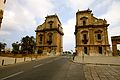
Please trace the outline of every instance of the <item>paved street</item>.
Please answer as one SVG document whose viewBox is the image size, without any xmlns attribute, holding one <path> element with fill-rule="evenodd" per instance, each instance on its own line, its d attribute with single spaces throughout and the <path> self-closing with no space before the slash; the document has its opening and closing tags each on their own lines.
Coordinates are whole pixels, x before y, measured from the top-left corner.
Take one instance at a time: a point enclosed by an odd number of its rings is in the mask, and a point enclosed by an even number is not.
<svg viewBox="0 0 120 80">
<path fill-rule="evenodd" d="M 84 71 L 83 73 L 83 68 L 82 64 L 73 63 L 72 61 L 65 57 L 52 57 L 50 58 L 49 58 L 41 60 L 34 61 L 22 63 L 11 65 L 3 67 L 0 68 L 0 80 L 85 80 Z"/>
<path fill-rule="evenodd" d="M 92 57 L 91 59 L 96 59 L 95 61 L 91 60 L 94 63 L 81 63 L 77 62 L 77 60 L 81 60 L 76 58 L 75 62 L 71 60 L 73 58 L 62 56 L 58 56 L 60 57 L 51 57 L 44 59 L 35 61 L 20 63 L 6 66 L 2 67 L 0 67 L 0 80 L 120 80 L 120 67 L 117 62 L 119 62 L 118 61 L 114 61 L 115 59 L 114 58 L 110 58 L 110 60 L 112 59 L 113 60 L 112 62 L 116 62 L 111 64 L 111 61 L 110 61 L 110 65 L 109 63 L 107 64 L 105 63 L 109 61 L 109 58 L 104 57 L 106 58 L 106 61 L 98 63 L 97 62 L 98 60 L 95 58 L 100 58 L 101 60 L 101 57 Z M 88 60 L 90 60 L 90 58 L 89 56 Z M 118 58 L 117 60 L 119 60 Z M 98 64 L 95 64 L 96 63 Z"/>
<path fill-rule="evenodd" d="M 86 79 L 87 80 L 120 80 L 120 66 L 116 66 L 104 65 L 97 65 L 89 64 L 85 64 L 84 67 L 84 71 Z"/>
<path fill-rule="evenodd" d="M 84 64 L 83 67 L 86 80 L 120 80 L 120 56 L 85 56 L 84 59 L 84 61 L 81 56 L 77 56 L 74 61 L 75 63 Z"/>
</svg>

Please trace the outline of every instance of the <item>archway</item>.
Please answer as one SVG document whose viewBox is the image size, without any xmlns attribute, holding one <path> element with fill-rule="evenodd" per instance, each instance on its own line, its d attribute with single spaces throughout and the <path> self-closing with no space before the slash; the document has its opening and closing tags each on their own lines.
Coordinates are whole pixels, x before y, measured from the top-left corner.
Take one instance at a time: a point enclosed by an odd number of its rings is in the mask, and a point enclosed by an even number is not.
<svg viewBox="0 0 120 80">
<path fill-rule="evenodd" d="M 112 49 L 113 53 L 112 51 L 113 56 L 117 56 L 118 55 L 117 48 L 117 44 L 120 44 L 120 36 L 113 36 L 111 37 L 112 45 Z"/>
</svg>

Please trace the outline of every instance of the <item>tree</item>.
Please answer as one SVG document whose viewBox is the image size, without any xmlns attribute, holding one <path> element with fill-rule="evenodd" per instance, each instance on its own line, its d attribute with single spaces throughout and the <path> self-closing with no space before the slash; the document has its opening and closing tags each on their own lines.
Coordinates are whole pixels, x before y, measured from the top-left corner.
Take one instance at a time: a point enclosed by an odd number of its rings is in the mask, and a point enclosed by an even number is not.
<svg viewBox="0 0 120 80">
<path fill-rule="evenodd" d="M 12 43 L 12 48 L 13 46 L 12 53 L 19 53 L 20 51 L 20 45 L 17 41 L 16 43 Z"/>
<path fill-rule="evenodd" d="M 5 52 L 5 48 L 7 44 L 5 43 L 0 42 L 0 52 Z"/>
<path fill-rule="evenodd" d="M 27 36 L 25 37 L 23 37 L 21 41 L 21 52 L 26 53 L 34 53 L 35 45 L 35 39 L 32 35 L 31 37 Z"/>
</svg>

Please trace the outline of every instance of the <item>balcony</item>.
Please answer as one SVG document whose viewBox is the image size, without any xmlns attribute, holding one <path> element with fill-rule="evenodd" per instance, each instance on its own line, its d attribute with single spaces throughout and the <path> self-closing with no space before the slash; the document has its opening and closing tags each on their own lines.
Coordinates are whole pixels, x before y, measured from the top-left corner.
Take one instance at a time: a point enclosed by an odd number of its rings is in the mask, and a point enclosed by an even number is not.
<svg viewBox="0 0 120 80">
<path fill-rule="evenodd" d="M 46 42 L 50 45 L 52 44 L 52 41 L 50 40 Z"/>
<path fill-rule="evenodd" d="M 89 39 L 85 39 L 81 41 L 85 44 L 87 44 L 88 40 Z"/>
</svg>

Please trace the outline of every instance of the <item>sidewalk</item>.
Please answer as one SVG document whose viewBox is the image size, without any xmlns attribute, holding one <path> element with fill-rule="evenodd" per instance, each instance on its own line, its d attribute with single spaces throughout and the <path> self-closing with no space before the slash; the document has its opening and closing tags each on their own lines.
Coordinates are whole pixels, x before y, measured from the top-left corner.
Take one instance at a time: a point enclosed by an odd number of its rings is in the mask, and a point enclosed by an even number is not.
<svg viewBox="0 0 120 80">
<path fill-rule="evenodd" d="M 120 56 L 114 56 L 116 57 L 112 56 L 84 56 L 84 58 L 81 56 L 76 56 L 74 62 L 78 63 L 89 64 L 94 64 L 107 65 L 105 64 L 110 65 L 116 65 L 120 66 Z"/>
<path fill-rule="evenodd" d="M 85 79 L 88 80 L 120 80 L 120 56 L 115 57 L 111 56 L 85 56 L 84 59 L 80 56 L 77 56 L 74 61 L 76 63 L 80 63 L 84 64 L 83 67 L 84 72 L 85 76 Z"/>
</svg>

